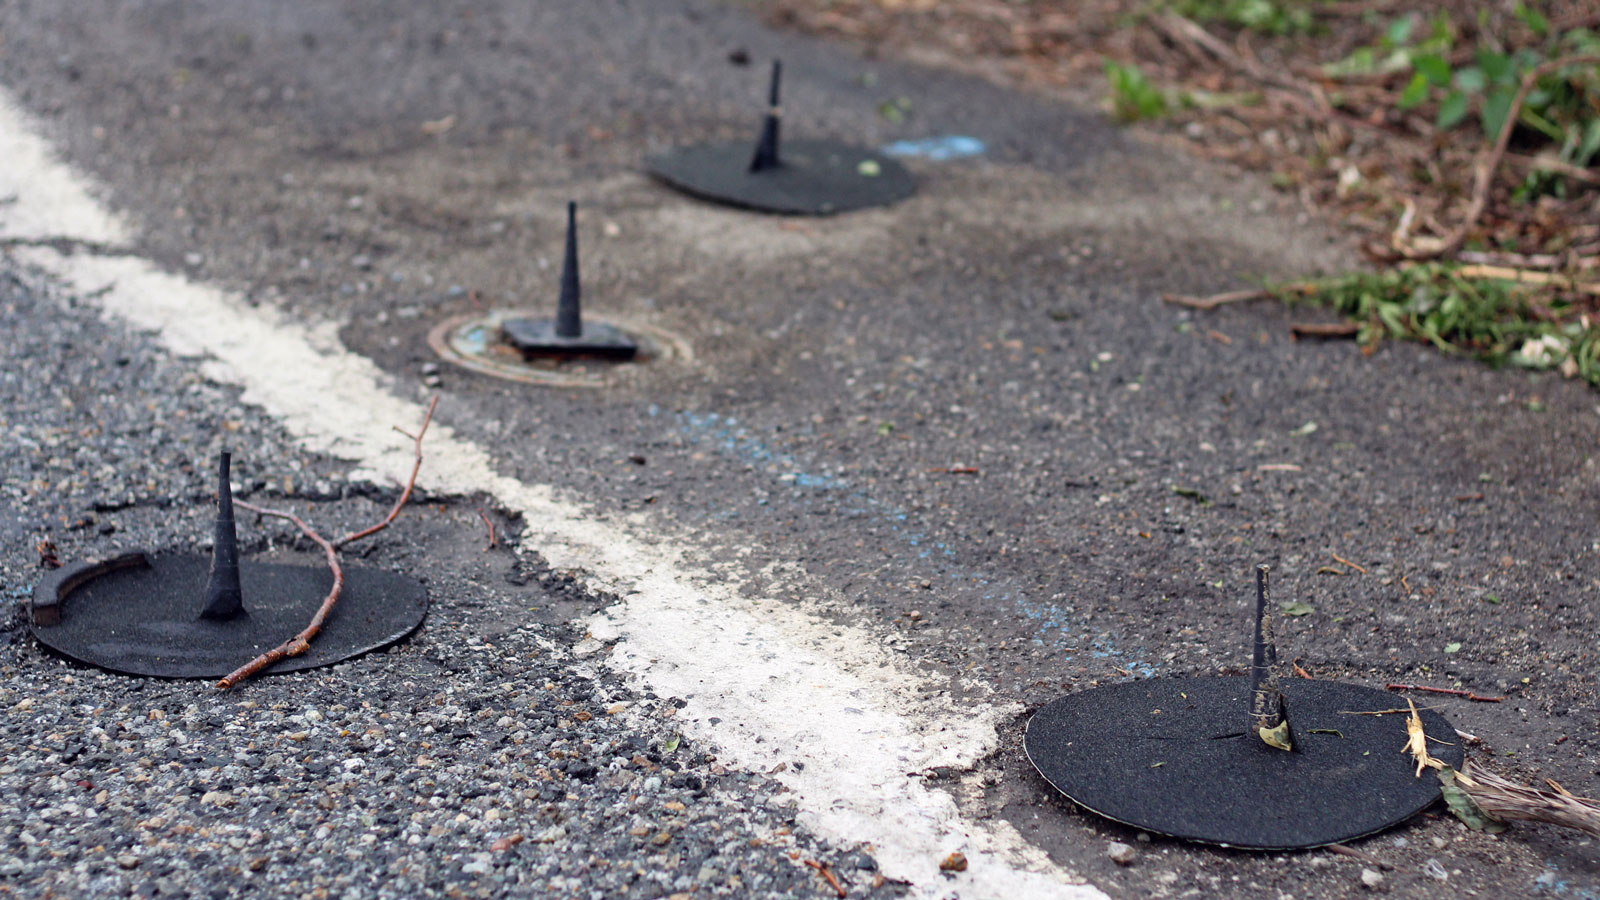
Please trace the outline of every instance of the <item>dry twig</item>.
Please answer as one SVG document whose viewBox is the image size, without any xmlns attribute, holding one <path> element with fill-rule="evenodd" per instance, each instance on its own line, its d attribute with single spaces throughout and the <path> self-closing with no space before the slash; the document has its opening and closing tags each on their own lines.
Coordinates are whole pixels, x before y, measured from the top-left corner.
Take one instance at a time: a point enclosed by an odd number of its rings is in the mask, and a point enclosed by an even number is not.
<svg viewBox="0 0 1600 900">
<path fill-rule="evenodd" d="M 1368 574 L 1368 570 L 1360 565 L 1343 558 L 1337 554 L 1330 554 L 1333 559 L 1342 564 L 1352 568 L 1364 574 Z"/>
<path fill-rule="evenodd" d="M 1512 281 L 1543 286 L 1551 286 L 1561 290 L 1567 290 L 1600 296 L 1600 282 L 1583 282 L 1558 274 L 1490 265 L 1466 265 L 1456 270 L 1457 275 L 1464 278 L 1481 278 Z"/>
<path fill-rule="evenodd" d="M 1361 326 L 1355 323 L 1290 323 L 1291 336 L 1296 339 L 1305 338 L 1338 338 L 1353 337 L 1359 334 Z"/>
<path fill-rule="evenodd" d="M 1465 690 L 1434 687 L 1422 685 L 1401 683 L 1387 683 L 1384 688 L 1394 691 L 1415 691 L 1463 697 L 1469 700 L 1481 702 L 1501 702 L 1506 698 L 1481 695 Z"/>
<path fill-rule="evenodd" d="M 344 573 L 338 557 L 338 548 L 387 528 L 397 517 L 414 490 L 422 459 L 421 444 L 438 402 L 436 395 L 430 403 L 422 425 L 416 435 L 408 435 L 415 441 L 416 463 L 399 500 L 380 523 L 364 530 L 352 533 L 336 541 L 329 541 L 302 519 L 290 512 L 263 508 L 242 500 L 234 500 L 236 505 L 260 515 L 284 519 L 293 523 L 308 537 L 323 548 L 328 565 L 333 575 L 333 584 L 306 628 L 280 645 L 263 653 L 221 679 L 217 684 L 218 689 L 227 690 L 283 659 L 304 654 L 310 647 L 310 643 L 322 629 L 341 595 L 344 584 Z"/>
<path fill-rule="evenodd" d="M 413 439 L 415 448 L 415 462 L 409 479 L 396 503 L 382 521 L 364 530 L 347 535 L 334 542 L 335 547 L 340 547 L 384 530 L 394 521 L 411 497 L 422 462 L 421 441 L 431 421 L 440 398 L 436 394 L 431 400 L 418 433 L 413 435 L 395 426 L 396 431 Z"/>
<path fill-rule="evenodd" d="M 342 592 L 345 579 L 335 546 L 299 517 L 289 512 L 263 508 L 237 498 L 234 503 L 238 506 L 261 515 L 285 519 L 294 523 L 305 534 L 323 548 L 329 567 L 333 574 L 333 582 L 329 592 L 306 628 L 279 646 L 265 652 L 220 680 L 217 685 L 219 689 L 226 690 L 282 659 L 303 654 L 309 649 L 309 643 L 321 630 Z"/>
<path fill-rule="evenodd" d="M 1384 870 L 1392 870 L 1394 866 L 1369 853 L 1338 843 L 1327 845 L 1324 849 L 1342 855 L 1361 860 Z"/>
<path fill-rule="evenodd" d="M 1269 299 L 1274 295 L 1266 289 L 1249 289 L 1219 293 L 1205 297 L 1200 297 L 1171 293 L 1162 293 L 1162 301 L 1169 303 L 1204 310 L 1210 310 L 1226 304 L 1265 299 Z"/>
<path fill-rule="evenodd" d="M 816 860 L 806 859 L 805 864 L 813 868 L 823 877 L 836 893 L 838 897 L 843 898 L 847 896 L 847 892 L 835 874 L 824 864 Z"/>
<path fill-rule="evenodd" d="M 488 533 L 488 542 L 484 550 L 486 552 L 493 549 L 498 546 L 498 540 L 495 527 L 492 521 L 483 509 L 479 508 L 477 511 L 481 519 L 486 526 Z"/>
</svg>

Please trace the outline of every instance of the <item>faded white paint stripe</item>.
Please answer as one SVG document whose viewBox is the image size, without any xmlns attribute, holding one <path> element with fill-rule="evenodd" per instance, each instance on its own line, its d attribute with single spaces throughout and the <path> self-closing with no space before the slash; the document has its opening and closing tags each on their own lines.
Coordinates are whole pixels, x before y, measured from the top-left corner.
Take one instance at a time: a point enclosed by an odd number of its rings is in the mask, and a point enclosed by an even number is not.
<svg viewBox="0 0 1600 900">
<path fill-rule="evenodd" d="M 641 517 L 624 524 L 595 517 L 547 487 L 502 476 L 484 449 L 439 424 L 428 436 L 423 484 L 437 493 L 488 493 L 527 522 L 526 548 L 542 553 L 554 566 L 584 570 L 592 584 L 626 598 L 589 623 L 595 635 L 617 640 L 609 662 L 661 694 L 692 698 L 682 717 L 689 736 L 716 746 L 724 764 L 764 772 L 781 760 L 791 765 L 776 777 L 792 790 L 807 825 L 837 842 L 870 844 L 886 876 L 912 883 L 915 896 L 1104 898 L 1093 886 L 1076 884 L 1004 823 L 966 820 L 949 794 L 926 785 L 918 774 L 938 766 L 969 767 L 996 748 L 996 720 L 1011 710 L 958 708 L 930 692 L 925 678 L 882 646 L 882 637 L 868 628 L 833 625 L 794 603 L 743 597 L 737 587 L 689 561 L 680 542 L 663 539 Z M 381 369 L 339 345 L 334 324 L 289 322 L 270 309 L 253 308 L 232 295 L 162 272 L 138 257 L 60 254 L 39 246 L 15 251 L 78 293 L 94 296 L 105 312 L 139 329 L 150 330 L 173 354 L 198 358 L 205 377 L 243 388 L 245 401 L 264 410 L 309 448 L 353 460 L 367 478 L 402 479 L 411 466 L 411 443 L 390 429 L 418 418 L 420 399 L 402 399 Z M 34 133 L 9 96 L 0 91 L 0 199 L 0 237 L 120 243 L 127 233 Z M 958 849 L 970 859 L 964 874 L 938 872 L 939 861 Z"/>
</svg>

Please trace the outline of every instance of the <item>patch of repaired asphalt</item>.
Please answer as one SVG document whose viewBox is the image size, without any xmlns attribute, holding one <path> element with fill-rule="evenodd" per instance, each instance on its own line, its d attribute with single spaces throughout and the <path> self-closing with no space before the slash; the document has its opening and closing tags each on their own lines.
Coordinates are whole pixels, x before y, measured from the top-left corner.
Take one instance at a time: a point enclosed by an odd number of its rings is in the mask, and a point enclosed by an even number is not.
<svg viewBox="0 0 1600 900">
<path fill-rule="evenodd" d="M 813 890 L 808 858 L 831 866 L 859 897 L 881 893 L 870 853 L 822 845 L 797 824 L 783 787 L 758 775 L 728 772 L 673 727 L 680 701 L 630 689 L 600 664 L 606 649 L 567 623 L 608 603 L 534 557 L 485 549 L 487 534 L 474 499 L 418 496 L 390 532 L 349 551 L 368 565 L 424 573 L 434 604 L 422 632 L 392 648 L 336 667 L 257 680 L 224 694 L 202 681 L 160 681 L 117 676 L 61 661 L 28 637 L 22 616 L 30 585 L 41 576 L 35 542 L 46 537 L 68 561 L 135 547 L 204 547 L 213 513 L 206 470 L 222 445 L 233 447 L 242 495 L 271 506 L 289 505 L 328 532 L 375 521 L 393 500 L 393 489 L 348 480 L 344 464 L 304 452 L 237 400 L 237 392 L 205 382 L 143 338 L 104 325 L 92 311 L 7 264 L 0 266 L 0 324 L 31 339 L 6 343 L 0 360 L 7 396 L 3 473 L 6 536 L 0 570 L 10 607 L 0 638 L 0 802 L 15 812 L 0 824 L 0 873 L 19 896 L 241 896 L 256 894 L 364 897 L 555 895 L 649 898 L 674 894 L 786 897 Z M 239 526 L 247 549 L 280 561 L 320 566 L 320 554 L 293 530 L 245 516 Z M 520 525 L 496 517 L 501 535 L 512 541 Z"/>
<path fill-rule="evenodd" d="M 452 29 L 456 12 L 412 11 L 389 33 L 371 27 L 365 6 L 320 7 L 303 21 L 231 9 L 225 22 L 144 9 L 99 23 L 60 5 L 18 4 L 6 12 L 37 37 L 0 61 L 54 124 L 73 158 L 112 183 L 117 200 L 145 218 L 144 243 L 166 261 L 238 285 L 262 301 L 370 317 L 346 329 L 346 341 L 405 379 L 430 358 L 421 337 L 429 320 L 471 305 L 548 295 L 562 203 L 573 192 L 598 213 L 587 282 L 595 301 L 659 316 L 690 335 L 706 367 L 692 374 L 648 372 L 606 397 L 563 397 L 467 377 L 447 377 L 451 424 L 508 457 L 520 475 L 567 486 L 613 511 L 645 510 L 703 530 L 707 541 L 755 551 L 742 565 L 798 560 L 866 615 L 899 624 L 906 653 L 1035 705 L 1068 688 L 1134 672 L 1190 673 L 1243 664 L 1248 565 L 1274 561 L 1281 595 L 1316 609 L 1285 626 L 1284 647 L 1319 676 L 1461 684 L 1508 695 L 1502 705 L 1436 701 L 1518 774 L 1592 785 L 1597 758 L 1593 675 L 1597 421 L 1592 393 L 1542 376 L 1488 370 L 1406 346 L 1361 359 L 1348 344 L 1289 344 L 1284 311 L 1260 306 L 1199 315 L 1159 306 L 1157 292 L 1218 289 L 1257 272 L 1291 275 L 1339 259 L 1289 223 L 1280 201 L 1210 170 L 1126 144 L 1091 119 L 955 78 L 862 61 L 692 6 L 610 20 L 616 8 L 596 3 L 560 27 L 496 45 L 491 30 Z M 990 160 L 923 167 L 924 194 L 894 212 L 795 226 L 690 206 L 625 171 L 650 147 L 701 132 L 744 134 L 747 71 L 722 63 L 727 48 L 810 56 L 836 116 L 818 124 L 878 140 L 927 133 L 978 133 L 996 149 Z M 1117 891 L 1252 893 L 1251 881 L 1303 896 L 1343 896 L 1356 882 L 1356 863 L 1331 857 L 1334 868 L 1156 844 L 1140 866 L 1114 868 L 1098 842 L 1127 832 L 1069 812 L 1024 766 L 1009 754 L 972 786 L 972 800 Z M 1511 839 L 1466 838 L 1447 820 L 1426 822 L 1366 845 L 1411 867 L 1388 881 L 1420 896 L 1586 889 L 1600 880 L 1595 850 L 1544 828 L 1519 828 Z M 656 58 L 601 70 L 593 89 L 560 85 L 514 58 L 568 59 L 641 30 L 663 34 Z M 433 35 L 456 31 L 443 45 L 499 79 L 480 91 L 439 79 L 332 77 L 370 54 L 392 54 L 396 73 L 428 71 Z M 326 28 L 352 49 L 328 62 L 324 44 L 283 66 L 298 34 Z M 879 122 L 872 102 L 889 89 L 914 99 L 905 127 Z M 420 136 L 420 119 L 458 118 L 443 138 Z M 193 134 L 213 135 L 213 161 L 192 155 Z M 173 48 L 203 47 L 204 77 Z M 528 44 L 579 33 L 570 49 Z M 1420 875 L 1437 856 L 1448 880 Z M 287 96 L 291 76 L 317 88 Z"/>
</svg>

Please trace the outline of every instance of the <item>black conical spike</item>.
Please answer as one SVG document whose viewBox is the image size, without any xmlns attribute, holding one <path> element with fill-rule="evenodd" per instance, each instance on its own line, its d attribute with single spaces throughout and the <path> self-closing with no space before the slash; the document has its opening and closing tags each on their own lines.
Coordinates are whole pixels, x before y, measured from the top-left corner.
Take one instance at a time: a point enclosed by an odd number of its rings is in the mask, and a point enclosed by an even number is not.
<svg viewBox="0 0 1600 900">
<path fill-rule="evenodd" d="M 230 483 L 231 454 L 225 451 L 221 454 L 219 469 L 218 507 L 216 519 L 212 563 L 205 601 L 200 617 L 215 620 L 230 620 L 245 613 L 242 600 L 238 547 Z"/>
<path fill-rule="evenodd" d="M 779 150 L 781 113 L 780 96 L 780 86 L 782 65 L 780 60 L 774 60 L 772 70 L 769 92 L 769 109 L 765 117 L 759 141 L 753 158 L 749 167 L 749 172 L 759 172 L 780 166 Z"/>
<path fill-rule="evenodd" d="M 1272 616 L 1269 610 L 1269 565 L 1261 564 L 1256 567 L 1257 595 L 1252 663 L 1250 671 L 1251 683 L 1251 727 L 1268 743 L 1288 749 L 1285 700 L 1278 682 L 1277 654 L 1273 632 Z M 1274 735 L 1278 741 L 1269 739 L 1269 735 Z"/>
<path fill-rule="evenodd" d="M 557 336 L 564 338 L 577 338 L 582 336 L 581 307 L 581 293 L 576 223 L 576 203 L 569 200 L 565 255 L 561 279 L 561 287 L 555 329 Z"/>
</svg>

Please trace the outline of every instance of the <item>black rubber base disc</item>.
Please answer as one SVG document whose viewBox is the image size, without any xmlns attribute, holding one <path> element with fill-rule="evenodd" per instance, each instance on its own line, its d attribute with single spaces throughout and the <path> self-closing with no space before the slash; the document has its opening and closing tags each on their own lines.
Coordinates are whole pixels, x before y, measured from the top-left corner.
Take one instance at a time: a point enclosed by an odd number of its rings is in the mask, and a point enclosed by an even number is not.
<svg viewBox="0 0 1600 900">
<path fill-rule="evenodd" d="M 563 337 L 557 333 L 555 319 L 512 318 L 504 321 L 501 326 L 503 338 L 527 358 L 546 357 L 582 356 L 621 360 L 633 359 L 638 354 L 638 342 L 625 332 L 609 324 L 594 321 L 584 322 L 579 337 Z"/>
<path fill-rule="evenodd" d="M 33 632 L 40 642 L 74 660 L 118 673 L 172 678 L 220 678 L 304 629 L 332 586 L 332 573 L 325 567 L 241 562 L 241 577 L 246 615 L 224 622 L 198 619 L 211 566 L 209 556 L 130 554 L 110 561 L 74 565 L 54 572 L 36 587 L 32 608 Z M 280 661 L 265 671 L 275 674 L 329 665 L 398 641 L 417 629 L 429 604 L 424 586 L 413 579 L 386 571 L 344 565 L 345 583 L 341 597 L 307 653 Z"/>
<path fill-rule="evenodd" d="M 1102 816 L 1155 833 L 1229 847 L 1269 850 L 1310 848 L 1357 838 L 1394 826 L 1428 807 L 1442 796 L 1439 783 L 1430 770 L 1415 778 L 1415 761 L 1405 750 L 1407 713 L 1374 716 L 1349 713 L 1406 708 L 1393 694 L 1367 687 L 1299 678 L 1284 681 L 1293 752 L 1271 748 L 1253 734 L 1247 734 L 1250 683 L 1247 677 L 1148 680 L 1114 685 L 1069 695 L 1042 708 L 1029 722 L 1025 738 L 1026 753 L 1040 773 L 1071 800 Z M 1435 711 L 1421 710 L 1421 717 L 1430 740 L 1429 754 L 1459 769 L 1463 758 L 1451 725 Z"/>
<path fill-rule="evenodd" d="M 687 193 L 716 202 L 759 211 L 783 214 L 825 215 L 892 204 L 912 195 L 916 183 L 907 169 L 897 161 L 867 149 L 830 141 L 785 140 L 782 145 L 782 164 L 756 174 L 748 171 L 754 149 L 749 142 L 711 143 L 680 148 L 645 161 L 651 175 Z"/>
</svg>

